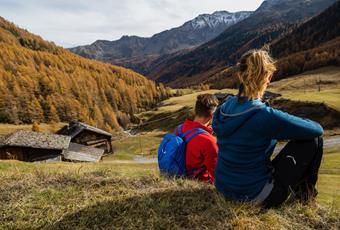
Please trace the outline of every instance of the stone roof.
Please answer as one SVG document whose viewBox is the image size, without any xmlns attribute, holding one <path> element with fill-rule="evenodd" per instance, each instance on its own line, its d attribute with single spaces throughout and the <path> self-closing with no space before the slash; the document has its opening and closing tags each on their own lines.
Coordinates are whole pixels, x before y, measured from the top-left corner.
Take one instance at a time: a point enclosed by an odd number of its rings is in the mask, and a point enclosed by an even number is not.
<svg viewBox="0 0 340 230">
<path fill-rule="evenodd" d="M 3 143 L 5 139 L 5 137 L 1 136 L 0 137 L 0 147 L 4 146 L 3 145 Z"/>
<path fill-rule="evenodd" d="M 64 150 L 68 148 L 72 137 L 54 134 L 26 131 L 21 130 L 16 132 L 15 132 L 1 139 L 0 140 L 0 146 L 23 147 L 36 148 L 43 149 L 47 149 Z"/>
<path fill-rule="evenodd" d="M 66 126 L 59 130 L 57 133 L 58 134 L 71 136 L 73 138 L 83 131 L 86 130 L 103 135 L 111 138 L 112 136 L 112 134 L 107 132 L 103 130 L 89 125 L 81 122 L 70 122 L 69 125 Z"/>
<path fill-rule="evenodd" d="M 65 151 L 64 151 L 63 155 L 65 159 L 73 161 L 90 162 L 98 162 L 102 157 L 104 153 L 104 150 L 102 149 L 92 147 L 78 144 L 74 143 L 70 143 L 70 144 L 69 148 Z"/>
</svg>

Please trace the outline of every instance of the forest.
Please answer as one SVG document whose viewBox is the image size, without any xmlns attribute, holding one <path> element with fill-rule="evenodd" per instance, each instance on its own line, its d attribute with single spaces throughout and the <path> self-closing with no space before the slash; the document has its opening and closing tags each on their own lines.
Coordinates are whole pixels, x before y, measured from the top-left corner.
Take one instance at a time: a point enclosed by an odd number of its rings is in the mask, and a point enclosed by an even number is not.
<svg viewBox="0 0 340 230">
<path fill-rule="evenodd" d="M 340 8 L 340 2 L 338 1 L 325 11 L 319 15 L 303 23 L 292 25 L 286 28 L 286 32 L 282 34 L 279 38 L 275 39 L 267 45 L 267 47 L 275 59 L 278 70 L 274 76 L 274 80 L 278 80 L 299 74 L 311 70 L 326 66 L 340 66 L 340 16 L 339 12 Z M 237 87 L 238 83 L 235 74 L 236 69 L 232 66 L 218 71 L 209 78 L 202 82 L 208 84 L 213 88 Z M 258 38 L 263 39 L 262 35 Z M 251 47 L 247 47 L 249 50 Z"/>
<path fill-rule="evenodd" d="M 278 61 L 278 67 L 279 71 L 276 74 L 276 78 L 279 79 L 292 75 L 298 74 L 306 71 L 315 69 L 323 66 L 334 65 L 340 65 L 340 16 L 339 12 L 340 8 L 340 2 L 338 1 L 330 7 L 324 12 L 299 26 L 295 28 L 287 35 L 271 44 L 271 51 L 273 55 Z"/>
<path fill-rule="evenodd" d="M 151 108 L 160 101 L 168 97 L 171 92 L 161 84 L 157 85 L 143 76 L 127 69 L 83 58 L 72 53 L 71 52 L 26 31 L 0 17 L 0 123 L 8 123 L 15 124 L 41 122 L 67 122 L 73 120 L 83 121 L 110 131 L 126 127 L 134 118 L 133 114 Z"/>
</svg>

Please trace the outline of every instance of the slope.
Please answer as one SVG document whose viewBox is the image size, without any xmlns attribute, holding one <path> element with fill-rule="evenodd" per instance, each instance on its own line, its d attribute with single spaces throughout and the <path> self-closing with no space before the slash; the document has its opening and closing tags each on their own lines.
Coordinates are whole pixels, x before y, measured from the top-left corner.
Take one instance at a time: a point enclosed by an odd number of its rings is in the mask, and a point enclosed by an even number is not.
<svg viewBox="0 0 340 230">
<path fill-rule="evenodd" d="M 270 43 L 284 34 L 289 32 L 298 23 L 318 14 L 335 2 L 335 0 L 313 0 L 309 1 L 299 0 L 276 0 L 274 1 L 264 1 L 262 5 L 248 18 L 230 27 L 216 38 L 211 41 L 206 43 L 191 51 L 184 53 L 165 59 L 153 68 L 148 75 L 153 79 L 167 84 L 171 86 L 180 86 L 193 85 L 219 72 L 227 66 L 234 64 L 240 56 L 249 49 L 262 47 L 266 43 Z"/>
<path fill-rule="evenodd" d="M 280 79 L 292 75 L 298 74 L 308 70 L 312 70 L 323 66 L 332 65 L 340 65 L 340 1 L 338 1 L 322 13 L 298 27 L 281 39 L 271 44 L 271 51 L 274 57 L 278 59 L 278 66 L 279 70 L 276 74 L 276 79 Z"/>
<path fill-rule="evenodd" d="M 318 186 L 319 192 L 318 202 L 313 205 L 303 205 L 296 202 L 286 205 L 281 208 L 269 210 L 262 210 L 249 204 L 237 203 L 226 200 L 217 192 L 213 186 L 191 180 L 175 179 L 168 179 L 160 176 L 156 164 L 114 164 L 110 163 L 92 164 L 31 164 L 19 162 L 0 162 L 0 177 L 2 184 L 0 188 L 0 229 L 7 229 L 260 229 L 340 229 L 339 214 L 340 205 L 339 198 L 340 181 L 339 168 L 340 153 L 338 151 L 331 154 L 326 154 L 321 169 Z"/>
<path fill-rule="evenodd" d="M 130 121 L 134 112 L 143 110 L 152 106 L 158 101 L 167 96 L 164 87 L 158 88 L 155 83 L 136 73 L 127 69 L 82 58 L 37 36 L 17 27 L 13 24 L 0 17 L 0 123 L 9 123 L 56 122 L 60 121 L 81 120 L 108 130 L 117 129 Z"/>
<path fill-rule="evenodd" d="M 269 45 L 273 56 L 277 59 L 277 64 L 278 70 L 275 74 L 274 80 L 278 80 L 289 77 L 311 70 L 326 66 L 340 66 L 340 1 L 338 1 L 322 13 L 303 23 L 281 38 L 274 41 Z M 232 67 L 217 73 L 217 74 L 203 81 L 203 83 L 209 84 L 213 87 L 223 88 L 224 87 L 235 87 L 237 84 L 234 73 L 234 68 Z"/>
<path fill-rule="evenodd" d="M 114 41 L 99 40 L 90 45 L 76 47 L 69 50 L 84 57 L 91 58 L 131 68 L 141 73 L 146 73 L 148 70 L 148 63 L 161 55 L 169 54 L 181 50 L 195 47 L 214 38 L 219 34 L 232 25 L 248 17 L 253 12 L 246 12 L 248 11 L 232 13 L 225 11 L 217 11 L 212 14 L 202 14 L 178 27 L 158 33 L 149 38 L 134 36 L 123 36 L 121 39 Z"/>
</svg>

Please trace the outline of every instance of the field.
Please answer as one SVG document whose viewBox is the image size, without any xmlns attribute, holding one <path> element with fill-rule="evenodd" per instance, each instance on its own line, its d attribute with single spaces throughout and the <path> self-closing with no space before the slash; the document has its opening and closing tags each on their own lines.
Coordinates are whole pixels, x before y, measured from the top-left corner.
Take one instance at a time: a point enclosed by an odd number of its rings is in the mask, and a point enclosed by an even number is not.
<svg viewBox="0 0 340 230">
<path fill-rule="evenodd" d="M 276 92 L 282 94 L 283 97 L 293 100 L 321 102 L 325 103 L 336 110 L 340 111 L 340 67 L 326 67 L 313 71 L 307 72 L 303 74 L 276 82 L 273 82 L 269 88 L 270 91 Z"/>
<path fill-rule="evenodd" d="M 226 89 L 222 90 L 210 90 L 199 92 L 197 92 L 185 95 L 178 97 L 173 97 L 167 100 L 165 100 L 157 110 L 157 112 L 174 112 L 179 110 L 185 107 L 193 107 L 195 103 L 195 101 L 198 95 L 207 93 L 211 94 L 220 93 L 236 93 L 236 90 L 230 89 Z"/>
<path fill-rule="evenodd" d="M 2 135 L 6 135 L 13 132 L 17 130 L 32 130 L 32 125 L 28 124 L 21 125 L 5 124 L 0 124 L 0 136 Z M 58 123 L 54 124 L 39 124 L 40 130 L 40 131 L 45 132 L 49 132 L 54 133 L 65 125 L 67 124 L 65 123 Z"/>
<path fill-rule="evenodd" d="M 329 89 L 321 90 L 323 91 L 317 93 L 313 92 L 294 92 L 296 93 L 282 91 L 282 94 L 284 97 L 292 100 L 309 101 L 319 102 L 323 102 L 330 106 L 331 107 L 339 111 L 340 111 L 340 87 L 337 89 Z"/>
<path fill-rule="evenodd" d="M 90 164 L 73 164 L 69 163 L 47 164 L 34 164 L 11 161 L 0 162 L 0 179 L 1 183 L 0 192 L 0 229 L 132 229 L 177 229 L 181 228 L 192 229 L 327 229 L 340 229 L 340 199 L 340 152 L 326 154 L 323 162 L 318 187 L 320 193 L 317 204 L 304 205 L 294 202 L 277 209 L 265 211 L 251 205 L 232 202 L 224 200 L 215 190 L 212 186 L 189 180 L 175 179 L 167 179 L 159 176 L 156 164 L 120 164 L 112 163 Z"/>
<path fill-rule="evenodd" d="M 103 159 L 105 162 L 115 160 L 133 160 L 137 156 L 143 157 L 147 158 L 156 156 L 158 147 L 165 133 L 161 131 L 156 131 L 152 132 L 141 133 L 137 135 L 125 137 L 118 140 L 114 142 L 115 154 L 107 156 Z"/>
</svg>

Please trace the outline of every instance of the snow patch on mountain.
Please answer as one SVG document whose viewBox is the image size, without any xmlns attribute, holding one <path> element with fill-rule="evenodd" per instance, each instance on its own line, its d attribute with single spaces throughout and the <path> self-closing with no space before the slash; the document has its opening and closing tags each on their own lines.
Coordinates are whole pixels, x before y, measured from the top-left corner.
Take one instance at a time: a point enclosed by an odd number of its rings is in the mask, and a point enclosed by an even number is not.
<svg viewBox="0 0 340 230">
<path fill-rule="evenodd" d="M 200 29 L 208 27 L 212 28 L 212 29 L 217 27 L 221 25 L 222 24 L 226 25 L 230 25 L 230 26 L 248 17 L 252 14 L 252 12 L 244 11 L 243 12 L 231 13 L 227 11 L 217 11 L 212 14 L 202 14 L 200 15 L 194 19 L 188 22 L 188 25 L 192 25 L 190 26 L 195 29 Z"/>
</svg>

